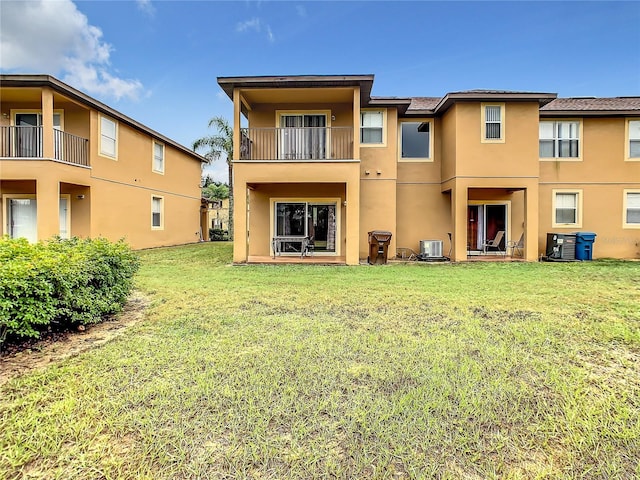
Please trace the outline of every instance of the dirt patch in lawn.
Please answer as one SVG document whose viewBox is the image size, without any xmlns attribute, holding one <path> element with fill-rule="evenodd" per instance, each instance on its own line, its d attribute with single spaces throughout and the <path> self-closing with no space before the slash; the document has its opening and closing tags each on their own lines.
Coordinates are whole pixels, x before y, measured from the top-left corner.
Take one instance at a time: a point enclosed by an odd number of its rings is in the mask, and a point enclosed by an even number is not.
<svg viewBox="0 0 640 480">
<path fill-rule="evenodd" d="M 129 298 L 123 309 L 119 314 L 109 317 L 101 323 L 93 325 L 87 325 L 85 331 L 50 332 L 42 335 L 41 339 L 7 347 L 0 357 L 0 386 L 13 378 L 33 370 L 44 367 L 50 364 L 79 354 L 85 351 L 102 345 L 121 335 L 129 328 L 144 319 L 146 310 L 150 300 L 141 293 L 136 291 Z"/>
</svg>

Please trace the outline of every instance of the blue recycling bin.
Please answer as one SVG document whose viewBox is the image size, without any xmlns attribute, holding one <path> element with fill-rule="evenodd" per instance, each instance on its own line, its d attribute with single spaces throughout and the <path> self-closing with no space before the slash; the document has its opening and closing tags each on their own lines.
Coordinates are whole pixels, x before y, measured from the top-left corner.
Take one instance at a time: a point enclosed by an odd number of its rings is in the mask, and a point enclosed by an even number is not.
<svg viewBox="0 0 640 480">
<path fill-rule="evenodd" d="M 576 241 L 575 256 L 576 260 L 592 260 L 593 249 L 593 245 L 595 241 L 596 233 L 592 232 L 575 232 L 576 237 Z"/>
</svg>

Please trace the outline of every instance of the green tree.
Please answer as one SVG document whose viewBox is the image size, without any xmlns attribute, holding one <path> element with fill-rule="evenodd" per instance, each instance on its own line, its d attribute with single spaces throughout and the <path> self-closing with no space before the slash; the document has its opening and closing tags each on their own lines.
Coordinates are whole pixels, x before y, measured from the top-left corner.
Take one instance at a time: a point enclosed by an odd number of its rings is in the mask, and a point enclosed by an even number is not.
<svg viewBox="0 0 640 480">
<path fill-rule="evenodd" d="M 203 156 L 210 163 L 224 157 L 228 165 L 228 180 L 229 190 L 228 194 L 229 202 L 229 237 L 232 241 L 234 237 L 233 215 L 234 207 L 233 184 L 233 129 L 227 120 L 222 117 L 219 116 L 211 118 L 207 127 L 216 129 L 216 133 L 195 140 L 193 144 L 193 150 L 196 151 L 200 150 L 204 152 Z"/>
<path fill-rule="evenodd" d="M 229 187 L 227 184 L 220 182 L 210 182 L 209 184 L 205 183 L 205 185 L 202 189 L 202 196 L 208 200 L 220 200 L 225 199 L 229 197 Z"/>
</svg>

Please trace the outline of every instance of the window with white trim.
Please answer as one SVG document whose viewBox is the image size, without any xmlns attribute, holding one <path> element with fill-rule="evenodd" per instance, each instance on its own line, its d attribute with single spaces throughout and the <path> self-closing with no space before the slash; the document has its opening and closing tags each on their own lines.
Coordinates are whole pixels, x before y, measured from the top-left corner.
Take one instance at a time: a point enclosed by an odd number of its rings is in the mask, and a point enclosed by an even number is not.
<svg viewBox="0 0 640 480">
<path fill-rule="evenodd" d="M 114 158 L 117 156 L 117 126 L 116 122 L 106 117 L 100 116 L 100 154 Z"/>
<path fill-rule="evenodd" d="M 539 121 L 539 152 L 540 158 L 579 158 L 579 146 L 580 124 L 578 121 Z"/>
<path fill-rule="evenodd" d="M 628 158 L 640 159 L 640 120 L 628 120 Z"/>
<path fill-rule="evenodd" d="M 430 138 L 431 134 L 430 130 L 431 126 L 431 122 L 402 122 L 400 125 L 400 159 L 430 159 Z"/>
<path fill-rule="evenodd" d="M 640 191 L 624 191 L 625 196 L 624 200 L 625 204 L 624 212 L 625 216 L 624 220 L 624 227 L 640 228 Z"/>
<path fill-rule="evenodd" d="M 152 196 L 151 215 L 151 223 L 152 229 L 163 229 L 163 203 L 164 199 L 162 197 Z"/>
<path fill-rule="evenodd" d="M 574 191 L 554 191 L 554 217 L 553 226 L 578 226 L 581 224 L 580 211 L 580 192 Z"/>
<path fill-rule="evenodd" d="M 484 140 L 491 141 L 503 140 L 503 105 L 483 105 L 484 123 Z"/>
<path fill-rule="evenodd" d="M 361 111 L 361 117 L 360 140 L 361 144 L 384 144 L 384 116 L 383 111 Z"/>
<path fill-rule="evenodd" d="M 160 143 L 153 141 L 153 166 L 152 168 L 154 172 L 159 173 L 164 173 L 165 161 L 164 149 L 164 145 Z"/>
</svg>

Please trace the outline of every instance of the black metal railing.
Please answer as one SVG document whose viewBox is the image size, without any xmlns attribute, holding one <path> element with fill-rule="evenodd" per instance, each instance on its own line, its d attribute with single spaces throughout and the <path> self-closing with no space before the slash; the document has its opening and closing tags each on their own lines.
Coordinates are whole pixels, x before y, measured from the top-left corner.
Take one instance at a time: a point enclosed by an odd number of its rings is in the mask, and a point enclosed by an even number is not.
<svg viewBox="0 0 640 480">
<path fill-rule="evenodd" d="M 353 159 L 353 127 L 284 127 L 282 128 L 247 128 L 241 129 L 240 160 L 282 160 L 305 161 L 338 160 Z"/>
<path fill-rule="evenodd" d="M 0 157 L 7 158 L 43 158 L 43 128 L 39 126 L 1 126 L 0 131 Z M 54 159 L 78 165 L 89 166 L 88 139 L 83 138 L 60 130 L 54 129 L 53 135 Z"/>
</svg>

